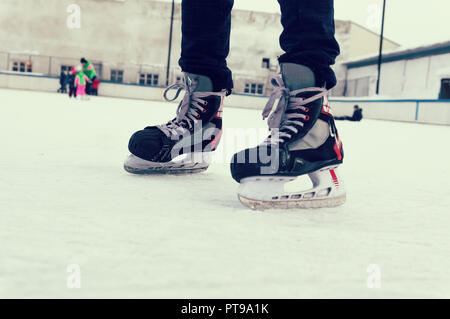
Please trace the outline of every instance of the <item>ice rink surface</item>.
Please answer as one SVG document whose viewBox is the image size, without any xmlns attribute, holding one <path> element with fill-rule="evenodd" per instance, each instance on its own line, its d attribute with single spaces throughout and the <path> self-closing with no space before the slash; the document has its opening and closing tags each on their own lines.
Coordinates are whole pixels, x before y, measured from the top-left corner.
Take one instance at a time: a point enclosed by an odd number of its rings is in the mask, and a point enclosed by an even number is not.
<svg viewBox="0 0 450 319">
<path fill-rule="evenodd" d="M 339 122 L 338 126 L 345 150 L 345 163 L 341 168 L 348 195 L 345 206 L 331 209 L 253 212 L 242 206 L 236 198 L 237 183 L 230 176 L 228 163 L 224 163 L 239 146 L 233 142 L 233 128 L 266 127 L 259 111 L 226 108 L 224 113 L 225 133 L 216 161 L 206 173 L 186 176 L 132 176 L 121 168 L 127 152 L 128 139 L 133 132 L 146 126 L 165 122 L 173 117 L 177 104 L 96 97 L 86 102 L 69 100 L 65 95 L 0 89 L 0 166 L 0 298 L 22 297 L 101 298 L 119 297 L 158 298 L 311 298 L 450 297 L 450 182 L 449 153 L 450 127 L 368 120 L 359 123 Z M 74 264 L 80 267 L 81 289 L 67 288 L 68 267 Z M 369 288 L 368 282 L 380 282 L 381 288 Z"/>
</svg>

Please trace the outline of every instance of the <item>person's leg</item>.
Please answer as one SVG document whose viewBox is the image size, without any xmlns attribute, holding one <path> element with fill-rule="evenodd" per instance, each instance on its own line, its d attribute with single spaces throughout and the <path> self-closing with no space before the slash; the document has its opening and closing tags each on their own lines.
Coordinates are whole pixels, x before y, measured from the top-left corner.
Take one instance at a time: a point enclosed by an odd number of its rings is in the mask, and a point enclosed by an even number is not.
<svg viewBox="0 0 450 319">
<path fill-rule="evenodd" d="M 182 49 L 179 64 L 184 72 L 206 76 L 210 78 L 213 83 L 214 91 L 219 91 L 223 89 L 231 90 L 233 86 L 232 79 L 232 72 L 228 69 L 226 61 L 229 51 L 229 43 L 231 23 L 231 11 L 235 0 L 182 0 Z"/>
<path fill-rule="evenodd" d="M 340 178 L 336 171 L 337 167 L 343 162 L 343 151 L 333 117 L 330 112 L 327 100 L 328 90 L 336 84 L 335 74 L 330 67 L 339 53 L 339 47 L 334 37 L 333 0 L 279 0 L 282 12 L 282 22 L 284 29 L 280 39 L 281 46 L 285 53 L 280 59 L 281 77 L 275 77 L 272 81 L 274 89 L 263 112 L 263 118 L 269 118 L 268 122 L 271 135 L 257 147 L 244 150 L 235 154 L 230 165 L 232 176 L 240 185 L 237 195 L 243 204 L 253 209 L 327 207 L 341 205 L 345 200 L 345 190 L 340 184 Z M 283 189 L 285 184 L 302 175 L 308 175 L 313 185 L 311 189 L 288 192 Z"/>
<path fill-rule="evenodd" d="M 229 42 L 231 22 L 231 11 L 234 0 L 182 0 L 182 33 L 181 56 L 179 63 L 184 73 L 184 79 L 168 87 L 163 96 L 168 101 L 172 101 L 177 98 L 181 90 L 185 90 L 185 95 L 177 110 L 176 118 L 165 124 L 154 126 L 150 126 L 138 131 L 131 136 L 128 147 L 131 154 L 125 161 L 124 168 L 127 172 L 135 174 L 153 174 L 157 173 L 178 174 L 198 173 L 208 169 L 210 154 L 215 151 L 222 135 L 222 110 L 224 97 L 233 87 L 231 71 L 227 67 L 226 61 L 229 51 Z M 174 97 L 170 99 L 168 92 L 172 89 L 179 89 Z"/>
<path fill-rule="evenodd" d="M 77 88 L 76 95 L 82 99 L 84 97 L 85 93 L 85 85 L 78 85 Z"/>
<path fill-rule="evenodd" d="M 350 120 L 353 118 L 349 116 L 335 116 L 334 119 L 337 120 Z"/>
<path fill-rule="evenodd" d="M 316 85 L 321 86 L 325 84 L 327 88 L 333 88 L 336 84 L 336 79 L 334 73 L 330 67 L 335 62 L 335 58 L 340 54 L 339 46 L 334 36 L 335 31 L 334 18 L 334 11 L 333 0 L 278 0 L 281 8 L 281 20 L 284 30 L 280 38 L 280 43 L 281 47 L 285 52 L 279 59 L 280 63 L 290 62 L 307 66 L 314 72 L 317 81 Z"/>
<path fill-rule="evenodd" d="M 86 94 L 91 94 L 92 88 L 92 82 L 87 82 L 86 84 L 85 91 Z M 90 80 L 92 81 L 92 79 Z"/>
<path fill-rule="evenodd" d="M 97 76 L 94 76 L 91 80 L 90 78 L 91 82 L 90 81 L 89 86 L 87 90 L 86 90 L 88 95 L 94 95 L 95 93 L 93 88 L 94 82 L 95 80 L 96 82 Z"/>
</svg>

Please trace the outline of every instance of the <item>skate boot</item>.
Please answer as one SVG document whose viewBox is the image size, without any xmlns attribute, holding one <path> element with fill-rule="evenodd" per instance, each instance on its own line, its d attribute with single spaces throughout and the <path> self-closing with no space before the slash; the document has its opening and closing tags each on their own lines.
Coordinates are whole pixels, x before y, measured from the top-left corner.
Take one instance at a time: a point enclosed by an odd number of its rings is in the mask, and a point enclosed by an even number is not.
<svg viewBox="0 0 450 319">
<path fill-rule="evenodd" d="M 187 92 L 178 107 L 176 117 L 171 121 L 163 125 L 151 126 L 135 133 L 129 141 L 129 150 L 131 154 L 124 163 L 124 169 L 128 172 L 136 174 L 186 174 L 204 171 L 209 167 L 211 153 L 217 148 L 222 134 L 222 113 L 223 101 L 226 94 L 225 90 L 221 92 L 214 92 L 211 80 L 205 76 L 190 74 L 186 74 L 184 79 L 167 88 L 164 93 L 164 98 L 168 101 L 176 100 L 183 89 Z M 174 97 L 170 99 L 166 94 L 172 89 L 178 89 Z"/>
<path fill-rule="evenodd" d="M 271 81 L 275 88 L 263 112 L 263 118 L 269 117 L 270 136 L 261 144 L 254 148 L 244 150 L 234 155 L 231 164 L 231 172 L 234 179 L 239 182 L 238 197 L 243 204 L 253 209 L 261 210 L 271 208 L 300 208 L 331 207 L 340 205 L 345 202 L 346 194 L 339 176 L 337 168 L 343 161 L 343 150 L 334 121 L 327 102 L 327 90 L 316 86 L 314 74 L 309 68 L 301 65 L 289 63 L 281 63 L 281 69 L 282 77 L 276 77 Z M 298 176 L 308 175 L 312 183 L 312 189 L 289 192 L 285 191 L 286 183 L 294 181 Z M 280 99 L 276 109 L 272 113 L 272 109 L 277 99 Z"/>
</svg>

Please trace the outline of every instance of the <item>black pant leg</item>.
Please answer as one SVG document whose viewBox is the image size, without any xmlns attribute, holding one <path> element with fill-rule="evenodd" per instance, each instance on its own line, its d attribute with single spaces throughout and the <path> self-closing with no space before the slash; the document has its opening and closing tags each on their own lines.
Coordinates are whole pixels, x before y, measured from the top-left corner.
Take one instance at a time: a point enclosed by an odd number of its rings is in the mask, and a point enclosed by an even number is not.
<svg viewBox="0 0 450 319">
<path fill-rule="evenodd" d="M 186 72 L 204 75 L 210 77 L 213 83 L 215 91 L 233 88 L 232 74 L 227 66 L 226 59 L 229 54 L 231 22 L 231 11 L 235 0 L 182 0 L 182 33 L 181 56 L 179 64 L 183 71 Z"/>
<path fill-rule="evenodd" d="M 281 8 L 281 20 L 284 30 L 280 38 L 280 43 L 281 47 L 286 53 L 279 58 L 280 63 L 284 62 L 288 62 L 300 64 L 307 66 L 312 69 L 316 76 L 318 86 L 326 83 L 327 88 L 331 88 L 336 85 L 336 80 L 334 72 L 330 67 L 335 61 L 340 52 L 339 46 L 334 36 L 335 32 L 334 15 L 334 4 L 333 0 L 278 0 Z"/>
</svg>

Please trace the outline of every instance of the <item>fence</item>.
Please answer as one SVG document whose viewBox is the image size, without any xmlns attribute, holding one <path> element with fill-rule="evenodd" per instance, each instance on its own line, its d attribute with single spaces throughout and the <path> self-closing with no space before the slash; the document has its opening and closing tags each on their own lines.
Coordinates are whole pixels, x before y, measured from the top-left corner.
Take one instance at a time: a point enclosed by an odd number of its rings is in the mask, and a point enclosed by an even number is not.
<svg viewBox="0 0 450 319">
<path fill-rule="evenodd" d="M 351 115 L 353 111 L 353 106 L 356 104 L 363 108 L 363 114 L 365 118 L 373 119 L 399 121 L 449 125 L 450 125 L 450 100 L 415 99 L 385 99 L 381 100 L 371 99 L 330 99 L 335 115 Z"/>
<path fill-rule="evenodd" d="M 419 100 L 415 99 L 403 100 L 394 99 L 378 100 L 367 98 L 330 98 L 336 115 L 352 115 L 353 104 L 359 104 L 364 110 L 364 118 L 400 121 L 418 122 L 450 125 L 450 100 Z M 72 58 L 19 53 L 11 53 L 0 52 L 0 87 L 42 91 L 55 92 L 58 86 L 57 78 L 59 77 L 61 70 L 80 63 L 78 59 Z M 100 88 L 100 95 L 115 97 L 122 97 L 153 100 L 161 98 L 161 88 L 165 87 L 166 77 L 166 70 L 165 66 L 138 64 L 109 63 L 93 60 L 99 77 L 104 83 Z M 234 94 L 226 100 L 229 106 L 243 107 L 247 108 L 260 109 L 264 102 L 261 98 L 270 93 L 271 88 L 267 84 L 264 93 L 257 98 L 250 94 Z M 177 67 L 172 67 L 169 74 L 169 82 L 172 83 L 182 76 L 181 70 Z M 241 78 L 236 83 L 246 84 Z M 110 80 L 114 73 L 115 81 Z M 262 78 L 255 81 L 265 81 Z M 122 70 L 122 74 L 117 72 Z"/>
<path fill-rule="evenodd" d="M 131 63 L 119 63 L 105 62 L 92 59 L 91 61 L 95 67 L 99 79 L 103 82 L 110 82 L 134 84 L 153 86 L 165 86 L 167 69 L 166 66 L 160 65 L 137 64 Z M 13 71 L 53 77 L 59 77 L 61 72 L 69 70 L 72 67 L 80 64 L 80 59 L 78 58 L 51 56 L 40 55 L 31 53 L 29 54 L 24 53 L 0 52 L 0 71 Z M 169 82 L 174 82 L 182 76 L 181 70 L 175 65 L 170 69 L 169 76 Z"/>
<path fill-rule="evenodd" d="M 413 122 L 450 125 L 450 100 L 394 100 L 352 99 L 343 98 L 337 99 L 332 98 L 330 101 L 335 115 L 351 115 L 353 111 L 353 106 L 356 104 L 363 108 L 364 118 L 386 120 Z M 5 88 L 40 91 L 51 92 L 55 92 L 59 86 L 57 77 L 38 75 L 33 73 L 5 72 L 0 72 L 0 88 Z M 152 87 L 136 84 L 114 83 L 108 82 L 100 86 L 100 95 L 112 97 L 141 99 L 158 101 L 162 99 L 163 87 Z M 260 96 L 254 96 L 246 94 L 233 94 L 224 101 L 226 106 L 261 110 L 266 102 L 268 97 Z"/>
<path fill-rule="evenodd" d="M 182 78 L 182 72 L 174 60 L 169 72 L 169 78 L 167 82 L 167 65 L 158 65 L 127 63 L 117 63 L 90 59 L 96 70 L 98 78 L 103 82 L 107 82 L 131 84 L 160 87 L 166 86 L 166 83 L 173 83 L 177 80 Z M 24 53 L 0 52 L 0 71 L 14 71 L 22 73 L 28 73 L 53 77 L 59 77 L 61 72 L 69 70 L 71 67 L 81 64 L 78 58 L 38 55 L 34 53 Z M 273 69 L 267 69 L 266 75 L 262 75 L 256 76 L 254 73 L 249 75 L 237 73 L 234 74 L 235 91 L 241 93 L 247 93 L 251 95 L 258 95 L 262 96 L 270 94 L 273 88 L 270 84 L 270 78 L 277 72 L 277 68 Z"/>
<path fill-rule="evenodd" d="M 148 86 L 162 87 L 166 85 L 167 69 L 165 65 L 136 64 L 132 63 L 116 63 L 105 61 L 90 59 L 96 70 L 98 78 L 103 82 L 107 82 L 133 84 Z M 40 55 L 32 53 L 28 54 L 24 53 L 0 52 L 0 71 L 14 71 L 54 77 L 59 77 L 62 70 L 66 71 L 72 67 L 80 64 L 79 58 L 64 57 Z M 234 84 L 234 92 L 245 94 L 260 96 L 267 96 L 272 92 L 271 77 L 278 72 L 278 67 L 272 66 L 267 69 L 266 74 L 242 74 L 236 71 L 233 76 Z M 170 70 L 168 83 L 173 83 L 183 76 L 180 68 L 174 63 Z M 359 85 L 357 91 L 355 82 L 354 96 L 365 95 L 366 91 L 361 91 L 363 86 Z M 331 96 L 342 91 L 342 88 L 336 87 L 330 93 Z"/>
</svg>

